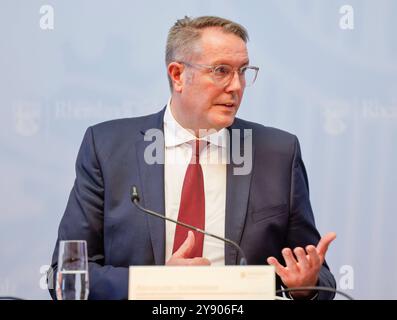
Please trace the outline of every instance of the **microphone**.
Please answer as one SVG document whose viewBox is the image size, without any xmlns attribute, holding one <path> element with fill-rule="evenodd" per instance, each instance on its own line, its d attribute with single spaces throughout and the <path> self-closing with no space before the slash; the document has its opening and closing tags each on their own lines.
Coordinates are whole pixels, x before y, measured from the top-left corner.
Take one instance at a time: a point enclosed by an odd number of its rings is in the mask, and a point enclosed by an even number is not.
<svg viewBox="0 0 397 320">
<path fill-rule="evenodd" d="M 229 239 L 218 236 L 210 233 L 203 230 L 179 221 L 166 217 L 158 213 L 142 207 L 139 203 L 140 200 L 137 188 L 135 185 L 131 187 L 131 200 L 134 205 L 139 209 L 144 212 L 153 216 L 169 221 L 187 228 L 198 232 L 211 237 L 222 241 L 235 247 L 239 252 L 241 257 L 240 261 L 240 265 L 247 265 L 247 260 L 243 251 L 239 245 L 235 242 Z"/>
</svg>

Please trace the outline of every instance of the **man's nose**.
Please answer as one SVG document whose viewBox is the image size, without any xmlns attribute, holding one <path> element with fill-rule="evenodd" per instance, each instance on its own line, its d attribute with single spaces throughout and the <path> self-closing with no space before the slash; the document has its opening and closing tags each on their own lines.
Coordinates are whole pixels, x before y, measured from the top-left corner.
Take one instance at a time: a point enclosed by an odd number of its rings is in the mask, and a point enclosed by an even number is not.
<svg viewBox="0 0 397 320">
<path fill-rule="evenodd" d="M 225 88 L 226 91 L 228 92 L 232 91 L 236 91 L 240 90 L 244 88 L 244 78 L 242 77 L 240 77 L 238 70 L 235 70 L 230 81 Z"/>
</svg>

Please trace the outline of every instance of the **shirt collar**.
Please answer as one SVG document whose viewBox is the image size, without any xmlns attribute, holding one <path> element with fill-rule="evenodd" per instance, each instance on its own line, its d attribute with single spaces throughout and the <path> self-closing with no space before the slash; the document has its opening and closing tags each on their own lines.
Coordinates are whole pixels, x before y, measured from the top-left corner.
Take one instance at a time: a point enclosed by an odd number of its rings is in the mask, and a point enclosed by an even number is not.
<svg viewBox="0 0 397 320">
<path fill-rule="evenodd" d="M 166 109 L 164 115 L 164 125 L 165 147 L 174 147 L 191 141 L 196 139 L 195 135 L 194 135 L 188 130 L 181 126 L 174 117 L 171 110 L 171 97 L 168 101 Z M 227 128 L 223 128 L 218 131 L 201 138 L 199 140 L 209 141 L 210 143 L 219 147 L 226 148 L 227 144 Z"/>
</svg>

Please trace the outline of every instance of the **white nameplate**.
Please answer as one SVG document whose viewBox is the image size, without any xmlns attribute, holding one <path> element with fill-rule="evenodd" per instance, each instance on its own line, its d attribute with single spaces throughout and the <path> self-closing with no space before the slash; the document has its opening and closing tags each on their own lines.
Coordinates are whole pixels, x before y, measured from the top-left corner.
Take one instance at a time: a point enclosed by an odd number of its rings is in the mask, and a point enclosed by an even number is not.
<svg viewBox="0 0 397 320">
<path fill-rule="evenodd" d="M 275 272 L 273 266 L 190 266 L 186 267 L 182 266 L 131 266 L 129 270 L 129 300 L 200 300 L 270 300 L 275 298 Z"/>
</svg>

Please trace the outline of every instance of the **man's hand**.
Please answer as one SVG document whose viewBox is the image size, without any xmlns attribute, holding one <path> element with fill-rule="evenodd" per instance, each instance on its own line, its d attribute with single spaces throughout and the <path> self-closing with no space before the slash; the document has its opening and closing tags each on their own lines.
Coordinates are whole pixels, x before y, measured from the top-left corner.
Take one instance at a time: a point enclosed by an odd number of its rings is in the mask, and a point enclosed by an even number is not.
<svg viewBox="0 0 397 320">
<path fill-rule="evenodd" d="M 197 258 L 189 258 L 190 253 L 194 246 L 195 240 L 194 233 L 190 230 L 186 239 L 176 252 L 173 254 L 166 264 L 167 265 L 209 265 L 211 264 L 209 260 L 205 258 L 195 257 Z"/>
<path fill-rule="evenodd" d="M 276 258 L 270 256 L 267 260 L 268 264 L 275 266 L 276 272 L 280 277 L 284 284 L 289 288 L 308 286 L 316 286 L 318 279 L 321 267 L 325 259 L 325 255 L 331 242 L 336 238 L 336 234 L 332 231 L 321 238 L 317 246 L 311 245 L 306 246 L 306 251 L 300 247 L 294 248 L 295 257 L 290 248 L 285 248 L 281 251 L 286 263 L 286 267 L 281 265 Z M 294 298 L 303 298 L 312 295 L 312 292 L 302 291 L 298 291 L 290 293 Z"/>
</svg>

